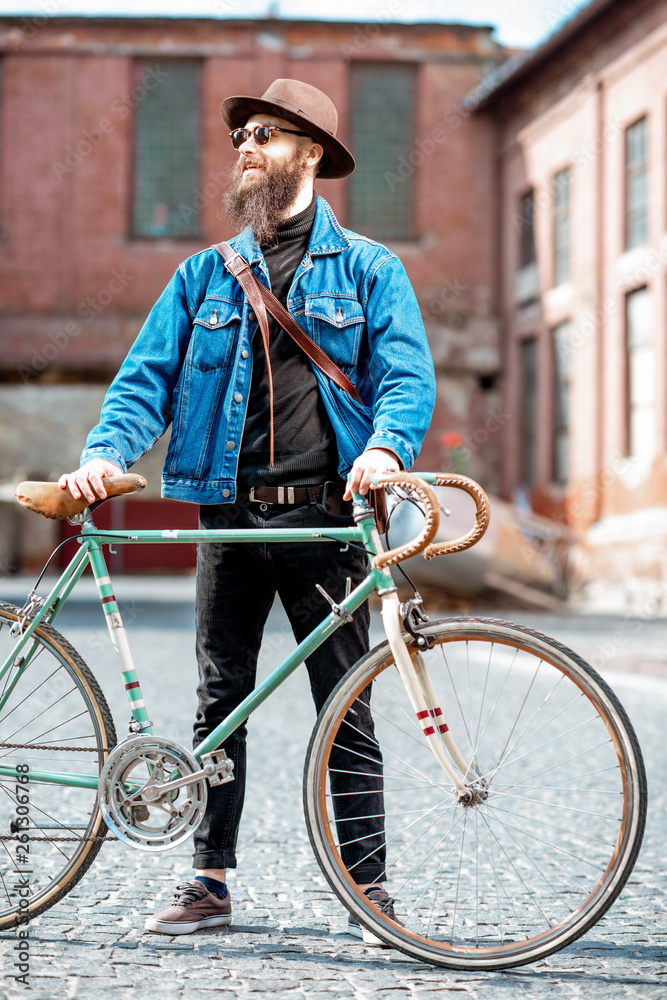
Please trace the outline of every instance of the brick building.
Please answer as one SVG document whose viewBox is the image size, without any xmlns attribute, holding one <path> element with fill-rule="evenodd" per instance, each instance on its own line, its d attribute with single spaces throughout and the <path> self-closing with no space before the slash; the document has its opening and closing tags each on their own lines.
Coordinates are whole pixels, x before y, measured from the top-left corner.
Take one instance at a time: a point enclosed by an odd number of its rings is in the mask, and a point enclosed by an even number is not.
<svg viewBox="0 0 667 1000">
<path fill-rule="evenodd" d="M 387 242 L 402 258 L 419 298 L 438 371 L 439 397 L 435 420 L 420 461 L 422 469 L 442 466 L 440 434 L 452 426 L 469 435 L 498 410 L 498 321 L 493 308 L 494 258 L 487 231 L 493 212 L 493 132 L 462 107 L 459 101 L 509 55 L 491 37 L 492 28 L 435 24 L 361 24 L 263 20 L 8 17 L 0 20 L 1 167 L 0 190 L 0 482 L 24 476 L 50 478 L 75 465 L 87 430 L 95 422 L 104 391 L 149 310 L 181 260 L 231 233 L 219 211 L 229 169 L 235 158 L 218 112 L 221 99 L 233 93 L 260 94 L 276 77 L 296 77 L 322 88 L 333 98 L 341 115 L 339 135 L 354 151 L 359 167 L 349 180 L 317 183 L 343 224 Z M 471 472 L 493 489 L 498 485 L 499 441 L 481 448 L 473 443 Z M 164 446 L 138 466 L 157 491 Z M 44 545 L 33 523 L 23 542 L 23 555 Z"/>
<path fill-rule="evenodd" d="M 599 581 L 607 603 L 616 594 L 640 607 L 664 606 L 667 557 L 667 0 L 594 0 L 530 57 L 517 61 L 466 102 L 481 125 L 495 126 L 495 230 L 498 324 L 503 331 L 503 412 L 506 416 L 502 448 L 502 493 L 530 499 L 534 510 L 565 520 L 583 541 L 578 568 L 583 577 Z"/>
</svg>

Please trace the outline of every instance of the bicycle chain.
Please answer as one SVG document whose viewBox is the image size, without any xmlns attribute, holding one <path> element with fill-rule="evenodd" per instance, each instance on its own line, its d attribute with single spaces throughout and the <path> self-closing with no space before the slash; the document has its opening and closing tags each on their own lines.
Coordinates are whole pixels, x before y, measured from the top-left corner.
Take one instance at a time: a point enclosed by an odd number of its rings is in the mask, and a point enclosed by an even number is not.
<svg viewBox="0 0 667 1000">
<path fill-rule="evenodd" d="M 53 843 L 54 842 L 69 842 L 73 843 L 103 841 L 118 841 L 119 837 L 111 835 L 107 836 L 85 837 L 36 837 L 27 835 L 27 841 L 37 841 Z M 23 837 L 25 835 L 16 833 L 15 835 L 0 835 L 0 841 L 15 841 L 19 836 Z M 20 843 L 26 842 L 21 839 Z"/>
<path fill-rule="evenodd" d="M 81 752 L 109 752 L 114 748 L 106 747 L 75 747 L 47 745 L 29 744 L 0 743 L 0 749 L 15 749 L 38 750 L 66 751 Z"/>
<path fill-rule="evenodd" d="M 0 749 L 17 749 L 63 751 L 86 752 L 110 752 L 111 748 L 94 747 L 89 748 L 31 744 L 0 743 Z M 28 841 L 52 842 L 68 842 L 73 843 L 103 841 L 101 840 L 118 841 L 118 837 L 110 835 L 91 837 L 39 837 L 27 835 Z M 0 835 L 0 842 L 17 840 L 19 833 L 12 835 Z M 19 836 L 26 836 L 24 833 Z"/>
</svg>

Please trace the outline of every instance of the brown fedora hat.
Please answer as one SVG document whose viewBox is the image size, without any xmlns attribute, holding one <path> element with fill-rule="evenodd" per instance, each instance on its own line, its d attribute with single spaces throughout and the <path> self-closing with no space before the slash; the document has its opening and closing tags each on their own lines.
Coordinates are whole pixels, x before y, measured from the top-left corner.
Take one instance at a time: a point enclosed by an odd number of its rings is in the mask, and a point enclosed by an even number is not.
<svg viewBox="0 0 667 1000">
<path fill-rule="evenodd" d="M 355 168 L 355 160 L 349 150 L 336 137 L 338 118 L 336 109 L 330 98 L 317 88 L 297 80 L 279 79 L 274 81 L 261 98 L 246 96 L 236 96 L 228 98 L 221 104 L 221 116 L 230 130 L 244 126 L 251 115 L 258 112 L 272 115 L 292 122 L 323 146 L 328 159 L 317 176 L 324 178 L 339 178 L 349 175 Z"/>
</svg>

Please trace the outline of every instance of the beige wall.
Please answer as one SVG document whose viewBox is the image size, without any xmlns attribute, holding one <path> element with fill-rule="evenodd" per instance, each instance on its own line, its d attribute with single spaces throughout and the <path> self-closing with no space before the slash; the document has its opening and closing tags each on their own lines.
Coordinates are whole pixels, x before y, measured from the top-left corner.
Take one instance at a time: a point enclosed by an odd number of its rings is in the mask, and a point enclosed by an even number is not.
<svg viewBox="0 0 667 1000">
<path fill-rule="evenodd" d="M 486 113 L 501 122 L 498 150 L 501 180 L 500 213 L 500 311 L 506 338 L 503 406 L 511 414 L 503 444 L 503 491 L 511 496 L 520 482 L 520 385 L 519 346 L 525 336 L 539 337 L 538 408 L 538 475 L 532 498 L 535 509 L 566 520 L 587 543 L 582 564 L 589 575 L 616 579 L 619 586 L 634 573 L 661 580 L 667 560 L 667 15 L 667 2 L 643 3 L 631 18 L 628 5 L 610 5 L 603 23 L 591 25 Z M 655 415 L 656 452 L 652 461 L 624 457 L 627 432 L 625 294 L 646 285 L 653 299 Z M 646 245 L 624 252 L 624 218 L 625 128 L 644 115 L 648 118 L 649 234 Z M 566 490 L 551 483 L 553 400 L 550 330 L 564 320 L 571 323 L 570 480 Z M 516 216 L 519 196 L 532 185 L 536 194 L 537 302 L 523 307 L 516 300 L 519 241 Z M 571 281 L 554 288 L 551 184 L 554 174 L 568 165 L 571 169 Z M 620 544 L 629 531 L 634 540 L 621 552 Z M 642 537 L 654 537 L 653 547 L 638 544 Z M 665 528 L 659 529 L 658 510 L 664 511 Z M 611 553 L 617 547 L 616 567 Z"/>
</svg>

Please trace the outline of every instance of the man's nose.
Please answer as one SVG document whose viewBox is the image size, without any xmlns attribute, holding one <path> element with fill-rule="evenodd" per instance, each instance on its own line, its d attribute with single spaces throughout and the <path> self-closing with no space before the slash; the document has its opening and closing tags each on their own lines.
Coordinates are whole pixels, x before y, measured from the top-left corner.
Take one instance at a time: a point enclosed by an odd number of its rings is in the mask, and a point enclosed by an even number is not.
<svg viewBox="0 0 667 1000">
<path fill-rule="evenodd" d="M 257 151 L 257 146 L 255 142 L 252 133 L 248 137 L 238 148 L 239 153 L 246 155 L 256 155 Z"/>
</svg>

